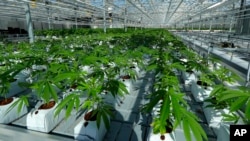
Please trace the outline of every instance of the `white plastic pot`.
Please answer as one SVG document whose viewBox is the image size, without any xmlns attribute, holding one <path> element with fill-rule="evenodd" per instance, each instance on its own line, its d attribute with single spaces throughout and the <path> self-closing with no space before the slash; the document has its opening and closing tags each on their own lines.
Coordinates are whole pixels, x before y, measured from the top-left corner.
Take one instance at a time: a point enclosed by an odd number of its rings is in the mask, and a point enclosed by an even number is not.
<svg viewBox="0 0 250 141">
<path fill-rule="evenodd" d="M 97 122 L 95 121 L 86 121 L 83 116 L 82 119 L 75 127 L 74 130 L 74 136 L 75 140 L 84 141 L 103 141 L 103 139 L 107 131 L 106 127 L 105 126 L 103 121 L 101 121 L 99 129 L 97 127 Z M 85 122 L 89 122 L 88 123 L 85 127 Z"/>
<path fill-rule="evenodd" d="M 162 141 L 161 138 L 161 134 L 160 133 L 156 134 L 153 133 L 153 128 L 150 128 L 148 137 L 147 141 Z M 165 140 L 166 141 L 176 141 L 173 131 L 172 133 L 168 133 L 164 134 Z"/>
<path fill-rule="evenodd" d="M 28 112 L 27 110 L 27 106 L 23 105 L 23 107 L 21 109 L 20 113 L 18 113 L 18 106 L 16 106 L 11 110 L 7 113 L 7 111 L 11 105 L 19 99 L 20 98 L 16 98 L 14 97 L 13 101 L 10 103 L 6 105 L 0 106 L 0 123 L 8 124 L 22 116 Z"/>
<path fill-rule="evenodd" d="M 188 91 L 190 91 L 192 89 L 190 88 L 193 81 L 196 81 L 196 77 L 194 73 L 189 73 L 184 71 L 180 74 L 182 74 L 182 78 L 184 82 L 185 86 L 185 90 Z"/>
<path fill-rule="evenodd" d="M 191 93 L 192 93 L 194 97 L 196 102 L 202 102 L 207 98 L 208 98 L 213 89 L 212 87 L 207 87 L 206 89 L 196 83 L 196 81 L 193 81 L 191 85 Z"/>
<path fill-rule="evenodd" d="M 130 94 L 133 90 L 133 80 L 129 79 L 123 79 L 122 81 L 125 85 L 129 93 Z"/>
<path fill-rule="evenodd" d="M 161 138 L 161 134 L 154 134 L 152 131 L 152 129 L 149 130 L 151 130 L 149 136 L 148 141 L 162 141 Z M 177 141 L 175 138 L 173 133 L 166 133 L 165 135 L 164 133 L 165 139 L 165 141 Z"/>
<path fill-rule="evenodd" d="M 47 133 L 49 132 L 56 127 L 56 126 L 63 118 L 65 114 L 65 112 L 63 109 L 58 116 L 54 117 L 54 114 L 56 107 L 58 104 L 56 103 L 53 108 L 47 109 L 36 109 L 28 113 L 26 121 L 28 129 L 38 131 Z M 42 103 L 38 103 L 36 106 L 36 108 L 40 107 L 41 104 L 42 106 Z"/>
<path fill-rule="evenodd" d="M 164 134 L 165 138 L 165 140 L 163 141 L 186 141 L 185 135 L 183 130 L 179 125 L 172 133 L 168 133 Z M 161 134 L 155 134 L 152 132 L 152 128 L 150 128 L 148 139 L 148 141 L 162 141 L 160 137 L 161 137 Z M 191 132 L 191 137 L 192 141 L 196 141 L 194 136 Z"/>
<path fill-rule="evenodd" d="M 107 94 L 103 93 L 101 93 L 103 100 L 104 98 L 105 103 L 112 105 L 114 105 L 118 103 L 119 103 L 119 98 L 117 94 L 115 98 L 109 91 Z"/>
</svg>

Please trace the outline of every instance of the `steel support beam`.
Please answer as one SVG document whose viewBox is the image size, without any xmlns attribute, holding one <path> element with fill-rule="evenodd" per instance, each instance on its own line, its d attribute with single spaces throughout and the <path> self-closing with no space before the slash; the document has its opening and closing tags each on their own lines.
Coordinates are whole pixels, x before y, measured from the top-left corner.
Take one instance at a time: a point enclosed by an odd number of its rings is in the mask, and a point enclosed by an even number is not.
<svg viewBox="0 0 250 141">
<path fill-rule="evenodd" d="M 26 17 L 27 28 L 29 37 L 29 42 L 32 43 L 34 42 L 34 37 L 33 28 L 31 16 L 29 3 L 24 3 L 24 5 Z"/>
<path fill-rule="evenodd" d="M 105 34 L 106 32 L 106 12 L 104 9 L 103 14 L 103 25 L 104 27 L 103 26 L 104 32 Z M 105 9 L 106 1 L 107 0 L 103 0 L 103 8 Z"/>
</svg>

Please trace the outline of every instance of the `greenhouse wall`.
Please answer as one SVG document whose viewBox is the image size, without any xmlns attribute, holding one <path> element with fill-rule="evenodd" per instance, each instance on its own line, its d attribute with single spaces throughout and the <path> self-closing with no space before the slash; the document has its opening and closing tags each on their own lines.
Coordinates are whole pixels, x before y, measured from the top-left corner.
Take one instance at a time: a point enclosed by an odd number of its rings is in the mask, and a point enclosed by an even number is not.
<svg viewBox="0 0 250 141">
<path fill-rule="evenodd" d="M 247 17 L 250 13 L 250 11 L 246 10 L 246 11 L 239 13 L 240 20 L 239 18 L 237 21 L 237 25 L 236 32 L 237 34 L 246 35 L 250 34 L 250 19 L 248 18 L 244 18 Z M 250 7 L 250 5 L 249 5 L 244 9 L 249 9 Z"/>
<path fill-rule="evenodd" d="M 3 20 L 1 20 L 0 25 L 0 29 L 3 29 L 8 30 L 8 27 L 15 28 L 26 29 L 24 30 L 28 29 L 26 27 L 26 23 L 25 25 L 24 21 L 21 21 L 14 18 L 7 18 Z"/>
</svg>

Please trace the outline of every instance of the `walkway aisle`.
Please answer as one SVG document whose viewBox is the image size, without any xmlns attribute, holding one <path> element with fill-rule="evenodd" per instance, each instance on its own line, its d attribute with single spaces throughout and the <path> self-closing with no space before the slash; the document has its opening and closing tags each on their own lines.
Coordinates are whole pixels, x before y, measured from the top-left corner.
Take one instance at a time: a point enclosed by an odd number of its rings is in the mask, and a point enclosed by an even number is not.
<svg viewBox="0 0 250 141">
<path fill-rule="evenodd" d="M 140 112 L 140 107 L 144 104 L 150 99 L 145 99 L 145 95 L 149 94 L 152 88 L 152 82 L 154 77 L 153 73 L 147 73 L 143 76 L 133 83 L 133 92 L 128 95 L 125 98 L 120 106 L 116 105 L 115 118 L 111 120 L 111 125 L 109 130 L 105 137 L 105 141 L 146 141 L 148 129 L 151 122 L 151 118 L 150 116 L 142 115 Z"/>
</svg>

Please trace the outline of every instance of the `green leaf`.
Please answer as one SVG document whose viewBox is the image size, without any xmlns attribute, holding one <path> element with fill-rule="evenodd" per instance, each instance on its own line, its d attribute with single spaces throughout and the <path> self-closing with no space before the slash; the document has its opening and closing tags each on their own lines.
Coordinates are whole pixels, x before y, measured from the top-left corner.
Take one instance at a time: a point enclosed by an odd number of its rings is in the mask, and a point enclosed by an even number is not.
<svg viewBox="0 0 250 141">
<path fill-rule="evenodd" d="M 250 102 L 249 99 L 246 105 L 245 113 L 245 117 L 248 119 L 250 119 Z"/>
<path fill-rule="evenodd" d="M 52 80 L 55 82 L 59 82 L 66 79 L 75 78 L 79 75 L 78 74 L 71 72 L 67 72 L 69 73 L 60 73 Z"/>
<path fill-rule="evenodd" d="M 70 94 L 67 96 L 60 102 L 59 103 L 56 108 L 54 116 L 55 117 L 60 114 L 60 113 L 64 108 L 64 107 L 68 106 L 67 105 L 72 99 L 75 95 L 74 94 Z"/>
<path fill-rule="evenodd" d="M 171 97 L 173 110 L 173 114 L 176 119 L 176 123 L 174 128 L 179 125 L 179 121 L 181 121 L 182 115 L 182 114 L 179 109 L 181 109 L 181 107 L 179 106 L 181 106 L 179 102 L 181 101 L 178 99 L 182 99 L 182 95 L 181 97 L 175 94 L 172 94 Z"/>
<path fill-rule="evenodd" d="M 106 129 L 109 129 L 110 125 L 110 121 L 107 115 L 105 114 L 102 115 L 102 116 Z"/>
<path fill-rule="evenodd" d="M 74 99 L 75 104 L 74 102 L 76 110 L 77 112 L 79 108 L 81 103 L 80 102 L 80 98 L 77 94 L 74 98 Z"/>
<path fill-rule="evenodd" d="M 52 85 L 54 84 L 52 84 L 48 82 L 47 81 L 47 86 L 49 90 L 48 90 L 52 97 L 55 101 L 56 102 L 58 102 L 58 97 L 55 89 L 53 88 L 56 87 Z"/>
<path fill-rule="evenodd" d="M 150 65 L 146 68 L 147 70 L 148 71 L 154 70 L 159 67 L 158 66 L 158 65 L 154 63 Z"/>
<path fill-rule="evenodd" d="M 163 103 L 160 110 L 160 121 L 161 123 L 165 123 L 168 118 L 169 120 L 170 114 L 170 106 L 171 108 L 170 103 L 171 103 L 170 100 L 169 96 L 167 94 L 164 98 Z M 160 133 L 164 134 L 166 131 L 165 124 L 161 124 L 162 126 L 160 128 Z"/>
<path fill-rule="evenodd" d="M 129 93 L 128 89 L 127 89 L 125 84 L 119 81 L 118 80 L 119 84 L 119 89 L 120 89 L 122 93 L 129 94 Z"/>
<path fill-rule="evenodd" d="M 84 109 L 88 109 L 92 108 L 93 104 L 94 104 L 93 101 L 89 100 L 86 100 L 81 107 Z"/>
<path fill-rule="evenodd" d="M 184 132 L 185 138 L 187 141 L 191 141 L 191 137 L 189 125 L 188 120 L 186 120 L 184 119 L 182 123 Z"/>
<path fill-rule="evenodd" d="M 184 109 L 181 110 L 184 116 L 184 117 L 187 121 L 191 130 L 192 130 L 193 134 L 195 137 L 197 141 L 203 141 L 203 139 L 206 140 L 208 140 L 206 134 L 203 129 L 200 125 L 196 120 L 197 120 L 197 118 L 193 113 L 189 112 Z"/>
<path fill-rule="evenodd" d="M 203 140 L 201 135 L 200 131 L 203 131 L 203 129 L 199 130 L 199 126 L 201 125 L 197 125 L 199 124 L 191 119 L 191 121 L 189 118 L 188 122 L 189 120 L 190 127 L 193 133 L 193 134 L 195 137 L 197 141 L 202 141 Z"/>
<path fill-rule="evenodd" d="M 97 114 L 97 127 L 99 130 L 101 122 L 101 117 L 103 113 L 100 111 L 98 111 Z"/>
<path fill-rule="evenodd" d="M 67 107 L 65 117 L 66 119 L 70 116 L 72 111 L 74 107 L 74 102 L 76 101 L 72 100 L 67 104 Z"/>
<path fill-rule="evenodd" d="M 240 117 L 236 114 L 232 113 L 228 113 L 230 114 L 222 114 L 224 122 L 225 121 L 231 122 L 234 121 L 235 125 L 237 123 Z"/>
<path fill-rule="evenodd" d="M 242 106 L 243 108 L 244 103 L 245 105 L 248 99 L 247 97 L 241 97 L 239 98 L 231 104 L 230 109 L 231 112 L 233 112 L 240 109 Z"/>
<path fill-rule="evenodd" d="M 11 111 L 11 110 L 17 106 L 17 110 L 18 114 L 19 114 L 24 106 L 29 106 L 28 99 L 28 97 L 23 95 L 21 96 L 20 97 L 20 98 L 11 105 L 6 111 L 5 115 Z"/>
<path fill-rule="evenodd" d="M 210 97 L 215 95 L 219 92 L 224 88 L 224 85 L 220 84 L 222 85 L 217 85 L 215 86 L 210 94 Z"/>
<path fill-rule="evenodd" d="M 143 108 L 142 111 L 146 113 L 148 113 L 152 111 L 152 110 L 162 97 L 162 95 L 166 93 L 166 91 L 164 90 L 159 90 L 151 94 L 152 95 L 152 99 L 151 99 L 150 103 L 146 104 Z"/>
<path fill-rule="evenodd" d="M 223 101 L 234 98 L 243 97 L 249 97 L 250 95 L 246 93 L 242 92 L 244 91 L 238 90 L 228 90 L 226 91 L 221 94 L 223 96 L 218 100 L 220 101 L 218 102 Z"/>
</svg>

